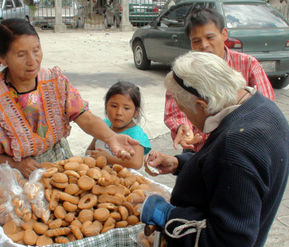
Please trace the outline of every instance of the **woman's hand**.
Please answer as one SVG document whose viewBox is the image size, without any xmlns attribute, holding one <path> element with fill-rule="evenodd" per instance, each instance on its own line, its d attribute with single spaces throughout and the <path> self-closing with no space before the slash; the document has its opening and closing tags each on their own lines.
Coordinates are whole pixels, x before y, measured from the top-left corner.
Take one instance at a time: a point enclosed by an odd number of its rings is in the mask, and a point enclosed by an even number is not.
<svg viewBox="0 0 289 247">
<path fill-rule="evenodd" d="M 194 135 L 193 131 L 192 130 L 189 125 L 185 124 L 184 124 L 179 127 L 179 128 L 176 136 L 174 140 L 174 147 L 176 150 L 179 144 L 185 149 L 192 149 L 194 148 L 194 144 L 198 143 L 202 141 L 202 136 L 201 136 L 198 134 Z"/>
<path fill-rule="evenodd" d="M 96 139 L 100 139 L 109 145 L 112 152 L 119 158 L 123 160 L 127 160 L 131 158 L 135 153 L 134 149 L 133 149 L 132 145 L 136 145 L 140 143 L 139 142 L 126 135 L 122 134 L 117 134 L 110 129 L 105 122 L 98 117 L 94 115 L 90 111 L 86 111 L 83 113 L 74 120 L 79 126 L 82 130 L 91 135 Z"/>
<path fill-rule="evenodd" d="M 121 134 L 114 134 L 107 139 L 105 141 L 109 146 L 111 150 L 115 155 L 117 157 L 123 160 L 127 160 L 131 158 L 135 153 L 135 151 L 132 146 L 132 145 L 136 145 L 140 143 L 127 135 Z"/>
<path fill-rule="evenodd" d="M 105 156 L 105 157 L 107 156 L 107 152 L 104 150 L 100 148 L 95 148 L 95 150 L 88 150 L 86 151 L 86 155 L 88 155 L 94 158 L 95 159 L 99 157 L 100 156 Z"/>
<path fill-rule="evenodd" d="M 10 166 L 17 169 L 21 172 L 24 177 L 28 179 L 31 173 L 35 170 L 41 168 L 41 165 L 33 159 L 29 157 L 27 158 L 23 158 L 21 162 L 13 162 L 13 164 L 10 164 Z"/>
<path fill-rule="evenodd" d="M 145 156 L 144 164 L 145 168 L 145 171 L 152 176 L 156 176 L 160 174 L 163 174 L 174 173 L 178 166 L 178 159 L 172 156 L 166 155 L 156 151 L 151 151 L 150 153 Z M 152 167 L 158 170 L 158 174 L 157 172 L 152 172 L 150 169 L 150 167 Z"/>
</svg>

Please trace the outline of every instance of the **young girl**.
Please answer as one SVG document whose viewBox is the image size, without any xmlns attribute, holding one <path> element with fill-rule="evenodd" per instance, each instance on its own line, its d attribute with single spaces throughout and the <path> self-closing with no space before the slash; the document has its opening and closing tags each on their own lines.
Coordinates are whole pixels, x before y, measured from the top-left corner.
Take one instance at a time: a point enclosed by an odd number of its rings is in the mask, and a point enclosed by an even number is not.
<svg viewBox="0 0 289 247">
<path fill-rule="evenodd" d="M 141 96 L 139 88 L 130 82 L 121 81 L 113 85 L 108 91 L 105 97 L 105 110 L 107 118 L 104 120 L 111 129 L 117 133 L 127 134 L 128 135 L 140 143 L 132 147 L 135 149 L 135 155 L 130 160 L 124 161 L 114 156 L 107 145 L 103 144 L 101 149 L 100 146 L 95 137 L 87 149 L 95 157 L 103 155 L 107 158 L 109 164 L 119 164 L 129 168 L 140 169 L 143 163 L 143 157 L 152 149 L 148 137 L 140 126 L 136 125 L 137 120 L 139 120 L 140 116 Z"/>
</svg>

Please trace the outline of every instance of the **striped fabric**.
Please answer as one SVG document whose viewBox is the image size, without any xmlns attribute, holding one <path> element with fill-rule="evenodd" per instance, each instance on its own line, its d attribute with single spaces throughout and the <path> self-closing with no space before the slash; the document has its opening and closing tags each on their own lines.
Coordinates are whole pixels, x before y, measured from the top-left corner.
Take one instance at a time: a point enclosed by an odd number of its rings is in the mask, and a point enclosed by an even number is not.
<svg viewBox="0 0 289 247">
<path fill-rule="evenodd" d="M 229 49 L 225 46 L 226 54 L 226 60 L 231 68 L 241 72 L 246 81 L 248 86 L 254 87 L 256 86 L 257 90 L 266 97 L 273 101 L 275 100 L 274 91 L 268 78 L 266 74 L 257 59 L 247 54 L 237 52 Z M 178 127 L 182 124 L 188 124 L 193 130 L 195 134 L 200 134 L 203 138 L 202 142 L 194 145 L 194 151 L 196 152 L 200 150 L 204 144 L 207 139 L 209 135 L 203 133 L 194 127 L 192 125 L 183 112 L 178 109 L 176 102 L 173 98 L 171 93 L 167 91 L 166 94 L 165 106 L 164 117 L 164 122 L 171 131 L 172 140 L 176 137 Z"/>
<path fill-rule="evenodd" d="M 63 244 L 58 244 L 48 245 L 45 247 L 104 247 L 141 247 L 137 242 L 137 237 L 140 232 L 144 230 L 144 224 L 139 224 L 131 227 L 122 228 L 118 228 L 110 230 L 106 233 L 91 237 L 81 239 L 76 241 Z M 16 244 L 4 234 L 2 226 L 0 228 L 0 246 L 11 247 L 24 247 L 24 245 Z"/>
<path fill-rule="evenodd" d="M 38 162 L 40 164 L 41 164 L 48 161 L 52 163 L 57 162 L 55 161 L 63 160 L 67 159 L 73 156 L 73 155 L 70 149 L 69 144 L 66 138 L 63 138 L 51 148 L 45 152 L 35 157 L 33 156 L 30 157 L 32 158 Z"/>
</svg>

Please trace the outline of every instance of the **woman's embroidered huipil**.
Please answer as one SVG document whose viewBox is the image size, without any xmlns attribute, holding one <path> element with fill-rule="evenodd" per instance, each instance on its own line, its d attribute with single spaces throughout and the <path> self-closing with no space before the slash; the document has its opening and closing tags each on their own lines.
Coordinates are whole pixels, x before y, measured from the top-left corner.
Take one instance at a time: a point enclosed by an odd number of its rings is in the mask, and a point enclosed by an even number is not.
<svg viewBox="0 0 289 247">
<path fill-rule="evenodd" d="M 81 97 L 78 91 L 71 85 L 69 81 L 61 72 L 59 68 L 55 67 L 52 69 L 41 69 L 37 78 L 37 84 L 35 90 L 25 93 L 18 93 L 16 89 L 10 84 L 4 82 L 4 73 L 0 73 L 0 154 L 5 154 L 12 157 L 16 161 L 20 161 L 21 158 L 40 155 L 49 149 L 62 138 L 68 136 L 70 131 L 70 127 L 69 122 L 72 121 L 82 113 L 88 109 L 88 104 Z"/>
</svg>

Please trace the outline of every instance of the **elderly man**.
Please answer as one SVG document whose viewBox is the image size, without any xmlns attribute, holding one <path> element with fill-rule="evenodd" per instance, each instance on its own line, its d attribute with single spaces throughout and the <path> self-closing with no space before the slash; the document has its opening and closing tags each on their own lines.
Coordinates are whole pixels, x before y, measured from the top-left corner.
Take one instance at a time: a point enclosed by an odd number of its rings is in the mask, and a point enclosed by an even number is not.
<svg viewBox="0 0 289 247">
<path fill-rule="evenodd" d="M 212 53 L 222 58 L 235 70 L 241 72 L 246 81 L 247 85 L 252 87 L 256 87 L 259 92 L 274 102 L 274 93 L 271 84 L 257 59 L 249 55 L 231 50 L 225 46 L 225 42 L 228 38 L 228 31 L 225 27 L 223 18 L 216 10 L 208 9 L 195 9 L 187 16 L 185 30 L 191 42 L 192 50 Z M 192 149 L 196 152 L 199 151 L 204 144 L 208 136 L 195 129 L 188 120 L 184 113 L 178 108 L 175 101 L 172 97 L 171 93 L 167 91 L 166 96 L 164 119 L 165 124 L 171 130 L 171 134 L 176 149 L 179 143 L 185 149 Z"/>
<path fill-rule="evenodd" d="M 147 198 L 143 206 L 141 217 L 142 222 L 155 225 L 164 228 L 168 246 L 194 246 L 195 241 L 201 246 L 260 247 L 264 245 L 269 230 L 275 216 L 284 192 L 287 182 L 289 166 L 289 128 L 287 120 L 276 105 L 253 88 L 246 86 L 246 82 L 240 73 L 230 68 L 226 62 L 218 56 L 209 53 L 197 52 L 190 52 L 176 60 L 172 71 L 165 77 L 165 85 L 176 101 L 178 106 L 186 115 L 191 123 L 201 131 L 210 135 L 202 149 L 195 154 L 188 152 L 174 157 L 153 151 L 145 158 L 147 167 L 151 166 L 158 169 L 160 174 L 172 173 L 178 175 L 175 186 L 172 192 L 170 203 L 167 203 L 160 195 L 152 195 Z"/>
</svg>

